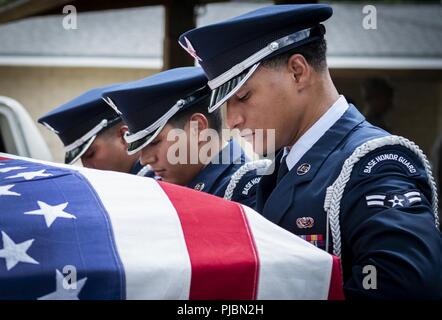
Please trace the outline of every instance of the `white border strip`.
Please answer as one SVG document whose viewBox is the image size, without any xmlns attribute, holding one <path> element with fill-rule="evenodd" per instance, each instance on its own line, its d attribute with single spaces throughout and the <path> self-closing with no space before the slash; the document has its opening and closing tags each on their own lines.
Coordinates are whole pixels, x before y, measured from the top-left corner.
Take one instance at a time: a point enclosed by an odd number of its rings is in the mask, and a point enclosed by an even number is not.
<svg viewBox="0 0 442 320">
<path fill-rule="evenodd" d="M 191 276 L 191 264 L 179 218 L 173 205 L 156 180 L 113 172 L 101 172 L 97 170 L 79 170 L 90 182 L 99 196 L 110 218 L 118 252 L 125 269 L 127 299 L 189 299 Z"/>
<path fill-rule="evenodd" d="M 6 56 L 0 55 L 0 65 L 5 66 L 21 66 L 54 67 L 82 67 L 105 68 L 118 68 L 141 69 L 162 69 L 163 65 L 162 57 L 148 58 L 120 58 L 98 57 L 74 57 L 70 56 L 62 57 L 40 56 Z"/>
<path fill-rule="evenodd" d="M 350 57 L 328 56 L 327 61 L 330 69 L 380 69 L 395 70 L 399 69 L 410 70 L 420 69 L 427 70 L 438 70 L 442 69 L 442 58 L 429 58 L 421 57 L 423 58 L 405 57 Z"/>
<path fill-rule="evenodd" d="M 162 57 L 148 58 L 119 58 L 97 57 L 73 57 L 27 56 L 7 56 L 0 55 L 0 66 L 22 66 L 45 67 L 82 67 L 105 68 L 153 69 L 161 69 L 163 65 Z M 331 69 L 389 69 L 394 70 L 398 69 L 413 70 L 417 69 L 430 70 L 438 70 L 442 69 L 442 58 L 428 58 L 424 57 L 420 58 L 410 57 L 356 57 L 328 56 L 327 60 L 328 64 Z"/>
<path fill-rule="evenodd" d="M 262 216 L 248 207 L 243 206 L 256 246 L 259 256 L 259 281 L 257 299 L 265 299 L 324 300 L 328 299 L 332 269 L 333 260 L 331 255 L 297 236 L 279 227 L 275 224 L 271 223 Z"/>
</svg>

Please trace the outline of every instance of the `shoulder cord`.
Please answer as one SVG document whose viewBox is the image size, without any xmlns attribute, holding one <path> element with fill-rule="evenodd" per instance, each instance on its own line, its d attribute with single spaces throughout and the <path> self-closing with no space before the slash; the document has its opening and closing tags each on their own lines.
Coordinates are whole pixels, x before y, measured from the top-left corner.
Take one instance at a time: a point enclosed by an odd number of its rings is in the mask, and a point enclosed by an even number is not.
<svg viewBox="0 0 442 320">
<path fill-rule="evenodd" d="M 428 182 L 431 188 L 432 194 L 432 209 L 434 214 L 436 227 L 439 228 L 437 187 L 432 174 L 431 166 L 427 158 L 420 148 L 413 142 L 403 137 L 392 135 L 385 137 L 374 139 L 363 144 L 354 150 L 352 155 L 346 159 L 339 175 L 332 185 L 327 188 L 324 205 L 324 209 L 327 214 L 327 223 L 326 246 L 328 251 L 329 239 L 329 229 L 331 232 L 333 243 L 333 255 L 341 257 L 341 238 L 339 217 L 340 213 L 340 205 L 346 185 L 350 178 L 354 165 L 367 154 L 380 147 L 391 145 L 400 145 L 405 147 L 412 151 L 423 163 L 428 178 Z"/>
</svg>

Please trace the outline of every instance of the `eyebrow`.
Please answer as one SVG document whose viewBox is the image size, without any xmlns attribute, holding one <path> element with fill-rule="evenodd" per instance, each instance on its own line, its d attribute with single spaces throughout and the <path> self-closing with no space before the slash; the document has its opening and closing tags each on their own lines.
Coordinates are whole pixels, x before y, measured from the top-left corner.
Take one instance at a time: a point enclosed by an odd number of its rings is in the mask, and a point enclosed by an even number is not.
<svg viewBox="0 0 442 320">
<path fill-rule="evenodd" d="M 248 91 L 250 90 L 246 85 L 245 83 L 235 94 L 238 98 L 238 96 L 239 94 L 245 92 L 243 91 Z"/>
</svg>

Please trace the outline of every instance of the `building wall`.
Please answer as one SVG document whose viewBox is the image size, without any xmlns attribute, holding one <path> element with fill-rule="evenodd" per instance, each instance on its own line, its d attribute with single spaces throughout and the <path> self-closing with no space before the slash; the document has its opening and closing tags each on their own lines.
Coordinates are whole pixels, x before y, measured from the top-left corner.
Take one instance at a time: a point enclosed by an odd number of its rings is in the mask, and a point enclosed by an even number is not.
<svg viewBox="0 0 442 320">
<path fill-rule="evenodd" d="M 389 80 L 394 88 L 394 107 L 388 114 L 386 118 L 386 123 L 394 134 L 400 135 L 416 142 L 430 158 L 433 145 L 439 132 L 442 133 L 442 96 L 441 91 L 442 85 L 442 81 L 431 79 L 395 78 Z M 334 81 L 337 87 L 339 92 L 352 98 L 362 112 L 364 108 L 364 103 L 361 92 L 361 88 L 364 78 L 334 77 Z"/>
<path fill-rule="evenodd" d="M 28 111 L 35 121 L 43 114 L 57 106 L 64 103 L 73 98 L 90 89 L 104 85 L 139 79 L 159 71 L 157 70 L 138 69 L 102 68 L 72 68 L 30 67 L 0 67 L 0 95 L 7 96 L 19 101 Z M 54 157 L 55 161 L 62 162 L 64 159 L 64 154 L 61 142 L 58 139 L 55 134 L 38 124 L 40 130 L 48 144 Z"/>
</svg>

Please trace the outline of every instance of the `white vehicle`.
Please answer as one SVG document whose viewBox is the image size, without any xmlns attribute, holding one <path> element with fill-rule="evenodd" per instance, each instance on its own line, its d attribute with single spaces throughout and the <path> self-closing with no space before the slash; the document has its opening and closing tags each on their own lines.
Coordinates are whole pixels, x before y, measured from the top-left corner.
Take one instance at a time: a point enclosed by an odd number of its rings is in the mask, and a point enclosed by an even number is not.
<svg viewBox="0 0 442 320">
<path fill-rule="evenodd" d="M 47 145 L 35 124 L 24 107 L 17 101 L 8 97 L 0 96 L 0 152 L 3 152 L 31 158 L 49 161 L 53 160 L 52 155 Z"/>
</svg>

